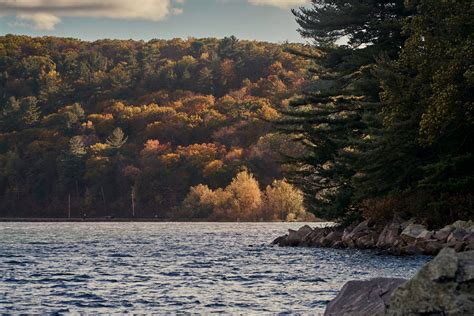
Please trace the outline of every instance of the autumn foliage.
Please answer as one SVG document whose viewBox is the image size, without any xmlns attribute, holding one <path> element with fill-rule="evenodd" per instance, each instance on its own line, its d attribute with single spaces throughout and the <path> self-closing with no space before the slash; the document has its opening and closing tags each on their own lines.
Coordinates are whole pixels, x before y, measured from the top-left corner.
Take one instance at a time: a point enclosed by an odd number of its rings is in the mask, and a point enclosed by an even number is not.
<svg viewBox="0 0 474 316">
<path fill-rule="evenodd" d="M 36 38 L 9 35 L 0 37 L 0 216 L 64 217 L 70 212 L 72 217 L 130 217 L 133 198 L 136 216 L 166 219 L 198 219 L 234 220 L 287 219 L 268 215 L 268 197 L 259 189 L 282 177 L 280 149 L 293 150 L 286 137 L 275 133 L 271 121 L 279 117 L 279 111 L 288 105 L 288 101 L 303 85 L 307 62 L 286 52 L 291 44 L 280 45 L 251 41 L 240 41 L 233 37 L 220 40 L 210 38 L 139 41 L 102 40 L 93 42 L 51 37 Z M 244 168 L 252 173 L 240 173 Z"/>
</svg>

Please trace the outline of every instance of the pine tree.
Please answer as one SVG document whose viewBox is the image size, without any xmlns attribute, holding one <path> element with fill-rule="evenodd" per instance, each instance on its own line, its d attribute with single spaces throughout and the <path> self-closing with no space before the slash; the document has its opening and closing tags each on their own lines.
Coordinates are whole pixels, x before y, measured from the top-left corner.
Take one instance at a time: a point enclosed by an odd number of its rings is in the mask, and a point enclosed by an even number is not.
<svg viewBox="0 0 474 316">
<path fill-rule="evenodd" d="M 65 193 L 71 194 L 71 192 L 75 192 L 76 201 L 79 199 L 80 187 L 86 171 L 86 160 L 85 160 L 87 152 L 81 136 L 75 136 L 70 139 L 68 149 L 63 151 L 60 157 L 59 156 L 58 167 L 59 181 L 61 190 Z"/>
<path fill-rule="evenodd" d="M 339 219 L 346 216 L 347 212 L 354 208 L 354 179 L 360 176 L 358 163 L 366 139 L 370 138 L 371 128 L 379 123 L 377 111 L 380 107 L 379 98 L 379 84 L 373 73 L 377 57 L 383 55 L 392 57 L 396 56 L 403 42 L 400 18 L 406 14 L 402 0 L 388 1 L 355 0 L 351 1 L 327 0 L 315 0 L 311 8 L 302 8 L 294 11 L 301 35 L 314 40 L 317 51 L 313 53 L 299 52 L 294 53 L 311 59 L 314 65 L 309 71 L 310 83 L 302 98 L 295 101 L 289 109 L 282 112 L 284 116 L 277 124 L 283 132 L 292 134 L 307 147 L 309 154 L 304 157 L 289 157 L 288 162 L 294 166 L 290 179 L 301 188 L 305 195 L 306 207 L 318 216 L 329 219 Z"/>
</svg>

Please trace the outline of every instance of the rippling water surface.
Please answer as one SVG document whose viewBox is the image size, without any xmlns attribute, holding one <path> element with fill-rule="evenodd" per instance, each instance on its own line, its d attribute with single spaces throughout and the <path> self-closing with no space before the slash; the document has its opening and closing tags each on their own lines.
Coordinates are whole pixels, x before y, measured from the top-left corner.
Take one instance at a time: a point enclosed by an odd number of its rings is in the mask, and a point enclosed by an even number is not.
<svg viewBox="0 0 474 316">
<path fill-rule="evenodd" d="M 178 311 L 191 312 L 241 312 L 246 313 L 273 312 L 322 312 L 327 302 L 333 298 L 345 282 L 352 279 L 364 279 L 381 276 L 410 278 L 425 261 L 427 257 L 406 257 L 378 256 L 373 253 L 349 250 L 271 247 L 269 243 L 288 229 L 300 227 L 301 223 L 90 223 L 0 223 L 0 313 L 21 312 L 35 313 L 56 312 L 157 312 Z"/>
</svg>

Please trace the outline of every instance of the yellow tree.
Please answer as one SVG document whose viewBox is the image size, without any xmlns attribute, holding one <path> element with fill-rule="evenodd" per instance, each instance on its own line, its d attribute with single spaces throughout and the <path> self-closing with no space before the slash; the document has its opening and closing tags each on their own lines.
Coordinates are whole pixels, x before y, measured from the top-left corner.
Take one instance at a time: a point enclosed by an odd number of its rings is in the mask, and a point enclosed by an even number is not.
<svg viewBox="0 0 474 316">
<path fill-rule="evenodd" d="M 265 201 L 264 214 L 266 219 L 270 219 L 289 220 L 289 221 L 304 217 L 305 211 L 303 204 L 303 193 L 298 189 L 294 187 L 289 183 L 284 180 L 275 180 L 272 184 L 266 187 L 265 194 Z"/>
<path fill-rule="evenodd" d="M 262 198 L 262 194 L 257 181 L 252 175 L 246 171 L 242 171 L 236 175 L 236 176 L 225 190 L 231 197 L 232 214 L 228 214 L 236 220 L 257 220 L 261 218 Z"/>
</svg>

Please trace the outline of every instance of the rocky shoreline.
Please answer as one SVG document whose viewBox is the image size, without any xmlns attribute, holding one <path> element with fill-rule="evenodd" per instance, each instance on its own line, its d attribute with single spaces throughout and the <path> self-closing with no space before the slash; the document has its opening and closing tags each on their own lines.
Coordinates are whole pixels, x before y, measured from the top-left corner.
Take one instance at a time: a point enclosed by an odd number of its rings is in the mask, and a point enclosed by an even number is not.
<svg viewBox="0 0 474 316">
<path fill-rule="evenodd" d="M 457 254 L 453 248 L 444 248 L 433 260 L 424 265 L 412 279 L 408 280 L 393 278 L 379 278 L 363 281 L 350 281 L 344 285 L 337 297 L 329 303 L 325 311 L 325 316 L 346 315 L 466 315 L 474 315 L 474 251 L 467 251 Z"/>
<path fill-rule="evenodd" d="M 386 253 L 396 255 L 436 255 L 444 248 L 452 248 L 457 252 L 474 250 L 474 223 L 470 221 L 457 221 L 438 230 L 428 230 L 426 226 L 417 223 L 413 218 L 407 221 L 395 220 L 384 225 L 378 224 L 370 220 L 354 223 L 347 227 L 343 228 L 339 226 L 327 227 L 318 227 L 312 228 L 306 225 L 297 230 L 290 229 L 286 235 L 276 238 L 272 243 L 280 246 L 293 247 L 322 247 L 341 248 L 374 249 Z"/>
</svg>

